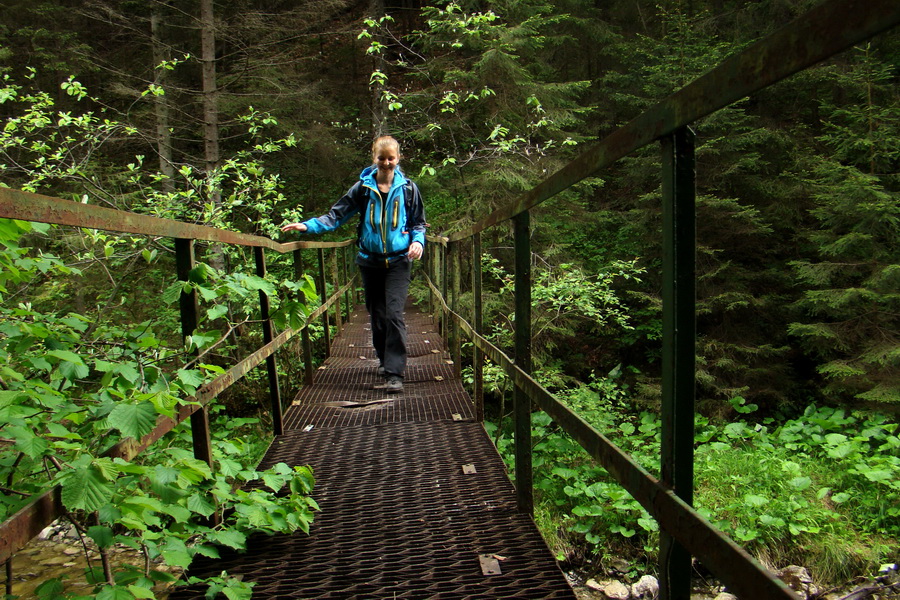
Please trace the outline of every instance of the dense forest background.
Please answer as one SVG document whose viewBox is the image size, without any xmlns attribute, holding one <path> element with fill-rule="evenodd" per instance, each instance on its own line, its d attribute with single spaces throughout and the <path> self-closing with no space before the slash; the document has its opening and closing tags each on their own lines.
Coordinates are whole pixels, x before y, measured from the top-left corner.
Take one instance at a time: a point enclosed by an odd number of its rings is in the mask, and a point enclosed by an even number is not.
<svg viewBox="0 0 900 600">
<path fill-rule="evenodd" d="M 388 133 L 401 140 L 404 170 L 421 185 L 432 234 L 461 229 L 530 188 L 589 146 L 709 69 L 817 4 L 812 0 L 502 0 L 486 1 L 352 0 L 124 1 L 100 0 L 6 0 L 0 4 L 0 115 L 8 124 L 0 153 L 3 186 L 281 238 L 279 224 L 326 211 L 366 166 L 372 137 Z M 705 419 L 789 420 L 809 413 L 811 406 L 885 413 L 884 431 L 895 440 L 900 389 L 900 32 L 892 31 L 696 122 L 698 191 L 698 409 Z M 661 214 L 659 150 L 651 146 L 536 208 L 532 219 L 536 275 L 534 343 L 539 378 L 553 390 L 581 390 L 582 397 L 637 412 L 656 409 L 659 403 Z M 41 277 L 21 283 L 8 275 L 4 302 L 60 314 L 73 310 L 89 319 L 120 317 L 139 323 L 152 316 L 156 300 L 141 285 L 161 293 L 170 283 L 149 257 L 162 246 L 71 234 L 33 243 L 81 270 L 79 284 L 45 285 Z M 512 255 L 508 227 L 497 227 L 486 241 L 488 334 L 500 344 L 510 345 Z M 897 489 L 894 483 L 878 535 L 896 535 Z M 242 257 L 209 250 L 208 261 L 218 269 L 236 269 Z M 498 376 L 491 389 L 496 401 L 504 397 L 508 387 Z M 119 260 L 115 275 L 98 265 L 101 258 Z"/>
<path fill-rule="evenodd" d="M 248 107 L 278 119 L 272 137 L 296 136 L 296 145 L 265 159 L 284 198 L 269 206 L 224 206 L 219 216 L 234 227 L 272 235 L 263 223 L 322 213 L 346 188 L 367 160 L 367 145 L 374 134 L 391 133 L 403 141 L 406 171 L 418 180 L 426 195 L 432 233 L 460 228 L 533 185 L 596 140 L 738 50 L 815 5 L 809 1 L 540 2 L 531 0 L 486 3 L 328 2 L 241 2 L 212 7 L 206 24 L 199 11 L 164 2 L 4 2 L 2 49 L 6 76 L 20 82 L 34 67 L 29 86 L 46 91 L 65 109 L 73 102 L 59 86 L 71 75 L 139 133 L 107 143 L 94 173 L 79 174 L 95 181 L 138 156 L 169 177 L 185 164 L 203 171 L 243 143 Z M 738 394 L 765 408 L 794 410 L 812 401 L 899 404 L 897 316 L 898 147 L 897 34 L 890 33 L 698 122 L 700 409 L 719 413 Z M 639 370 L 638 382 L 648 400 L 655 398 L 659 311 L 659 166 L 655 149 L 624 160 L 540 210 L 535 220 L 536 246 L 548 269 L 564 263 L 591 275 L 623 260 L 646 272 L 640 281 L 618 286 L 635 328 L 628 335 L 582 323 L 559 323 L 558 339 L 546 330 L 553 357 L 573 377 L 623 364 Z M 81 195 L 71 178 L 42 180 L 39 192 L 62 196 Z M 102 202 L 129 208 L 129 194 L 102 182 L 94 190 Z M 7 163 L 2 177 L 7 186 L 21 185 L 21 171 Z M 157 67 L 164 59 L 182 61 L 172 70 Z M 166 95 L 145 94 L 149 85 L 163 86 Z M 498 232 L 490 247 L 503 247 L 504 232 Z"/>
</svg>

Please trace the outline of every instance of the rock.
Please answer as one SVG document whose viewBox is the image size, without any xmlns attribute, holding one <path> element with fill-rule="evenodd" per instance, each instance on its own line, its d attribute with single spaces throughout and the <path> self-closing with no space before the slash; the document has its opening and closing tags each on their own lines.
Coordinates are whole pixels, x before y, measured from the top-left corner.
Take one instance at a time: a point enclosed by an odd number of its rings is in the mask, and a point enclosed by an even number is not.
<svg viewBox="0 0 900 600">
<path fill-rule="evenodd" d="M 69 525 L 64 531 L 64 536 L 72 539 L 76 539 L 81 538 L 77 530 L 73 525 Z"/>
<path fill-rule="evenodd" d="M 636 583 L 631 586 L 631 594 L 634 599 L 656 599 L 659 594 L 659 582 L 655 577 L 648 575 L 644 575 Z"/>
<path fill-rule="evenodd" d="M 585 582 L 585 586 L 590 589 L 598 591 L 602 590 L 605 584 L 600 583 L 594 579 L 590 579 Z"/>
<path fill-rule="evenodd" d="M 607 584 L 600 592 L 609 600 L 629 600 L 631 594 L 629 588 L 621 582 L 614 581 Z"/>
<path fill-rule="evenodd" d="M 629 572 L 630 568 L 630 563 L 624 559 L 618 558 L 612 558 L 608 564 L 608 571 L 611 573 L 625 574 Z"/>
<path fill-rule="evenodd" d="M 596 579 L 589 579 L 585 584 L 586 587 L 592 590 L 600 592 L 602 598 L 606 600 L 630 600 L 630 591 L 628 587 L 620 582 L 612 580 L 597 581 Z"/>
<path fill-rule="evenodd" d="M 70 556 L 79 555 L 82 551 L 77 548 L 73 548 L 69 547 L 71 548 L 66 548 L 63 550 L 63 554 Z"/>
<path fill-rule="evenodd" d="M 808 598 L 818 595 L 819 591 L 808 572 L 804 567 L 794 565 L 790 565 L 775 572 L 776 576 L 786 583 L 792 589 L 800 593 L 803 598 Z"/>
<path fill-rule="evenodd" d="M 43 541 L 44 540 L 48 540 L 56 531 L 54 526 L 51 525 L 44 528 L 38 535 L 38 539 Z"/>
<path fill-rule="evenodd" d="M 715 598 L 715 600 L 738 600 L 737 596 L 734 595 L 726 592 L 720 592 Z"/>
</svg>

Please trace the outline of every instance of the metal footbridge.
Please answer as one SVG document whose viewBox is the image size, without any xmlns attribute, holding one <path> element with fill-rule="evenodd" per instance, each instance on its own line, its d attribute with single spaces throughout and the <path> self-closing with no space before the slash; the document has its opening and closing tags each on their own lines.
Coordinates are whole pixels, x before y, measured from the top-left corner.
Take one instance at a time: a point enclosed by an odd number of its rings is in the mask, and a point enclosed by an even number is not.
<svg viewBox="0 0 900 600">
<path fill-rule="evenodd" d="M 308 536 L 299 530 L 292 535 L 251 537 L 246 553 L 227 553 L 219 560 L 197 559 L 190 572 L 204 577 L 225 571 L 255 582 L 254 598 L 338 599 L 576 598 L 528 514 L 517 510 L 515 492 L 501 460 L 480 422 L 476 421 L 473 402 L 463 388 L 430 316 L 409 306 L 407 313 L 410 358 L 403 393 L 388 395 L 381 388 L 365 310 L 356 310 L 331 344 L 332 354 L 315 373 L 313 384 L 302 389 L 284 415 L 285 433 L 276 437 L 260 467 L 282 463 L 313 466 L 316 480 L 313 496 L 321 507 Z M 205 586 L 175 590 L 170 599 L 204 598 Z"/>
</svg>

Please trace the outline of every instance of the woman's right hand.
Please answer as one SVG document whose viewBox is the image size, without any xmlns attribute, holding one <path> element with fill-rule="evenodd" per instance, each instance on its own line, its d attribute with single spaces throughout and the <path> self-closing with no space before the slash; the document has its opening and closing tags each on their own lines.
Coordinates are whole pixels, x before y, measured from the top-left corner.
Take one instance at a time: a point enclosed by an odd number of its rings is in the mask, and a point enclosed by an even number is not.
<svg viewBox="0 0 900 600">
<path fill-rule="evenodd" d="M 292 223 L 285 225 L 281 227 L 281 231 L 284 232 L 293 231 L 304 232 L 308 229 L 306 224 L 301 222 L 296 223 Z"/>
</svg>

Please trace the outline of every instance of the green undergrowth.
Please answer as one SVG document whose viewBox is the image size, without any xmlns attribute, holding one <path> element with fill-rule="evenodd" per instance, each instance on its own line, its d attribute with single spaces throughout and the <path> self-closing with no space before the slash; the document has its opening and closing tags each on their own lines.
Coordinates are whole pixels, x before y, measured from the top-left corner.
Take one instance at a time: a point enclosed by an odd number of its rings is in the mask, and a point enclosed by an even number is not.
<svg viewBox="0 0 900 600">
<path fill-rule="evenodd" d="M 897 560 L 896 548 L 900 547 L 900 445 L 896 423 L 881 415 L 810 405 L 803 414 L 791 419 L 752 419 L 756 407 L 737 397 L 731 401 L 741 418 L 733 422 L 717 422 L 698 415 L 695 424 L 695 508 L 708 520 L 765 563 L 777 567 L 795 563 L 809 567 L 818 582 L 841 582 L 876 571 L 881 563 Z M 559 558 L 596 568 L 615 556 L 631 560 L 635 575 L 652 570 L 658 548 L 658 525 L 648 513 L 543 412 L 533 413 L 533 456 L 536 522 Z M 657 477 L 661 423 L 658 414 L 632 407 L 611 381 L 604 380 L 558 393 L 558 397 Z M 513 444 L 509 429 L 511 419 L 505 419 L 499 431 L 495 423 L 486 424 L 505 460 L 513 465 Z"/>
</svg>

